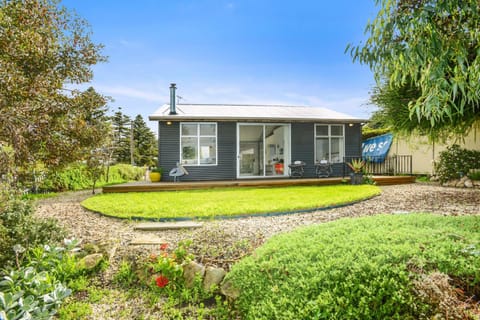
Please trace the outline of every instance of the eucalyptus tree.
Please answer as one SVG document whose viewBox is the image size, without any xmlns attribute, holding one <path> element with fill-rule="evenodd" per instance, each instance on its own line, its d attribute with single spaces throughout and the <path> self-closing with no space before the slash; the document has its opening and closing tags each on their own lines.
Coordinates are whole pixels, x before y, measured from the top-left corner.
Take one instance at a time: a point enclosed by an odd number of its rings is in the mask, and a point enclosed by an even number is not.
<svg viewBox="0 0 480 320">
<path fill-rule="evenodd" d="M 388 104 L 392 111 L 398 111 L 397 116 L 403 116 L 402 121 L 393 121 L 398 129 L 416 129 L 427 130 L 434 136 L 437 132 L 454 130 L 464 135 L 470 126 L 480 119 L 480 2 L 476 0 L 376 0 L 379 11 L 375 19 L 368 23 L 366 28 L 367 40 L 359 45 L 349 45 L 347 49 L 355 61 L 368 65 L 373 72 L 377 81 L 373 99 L 385 103 L 393 100 L 396 105 Z"/>
</svg>

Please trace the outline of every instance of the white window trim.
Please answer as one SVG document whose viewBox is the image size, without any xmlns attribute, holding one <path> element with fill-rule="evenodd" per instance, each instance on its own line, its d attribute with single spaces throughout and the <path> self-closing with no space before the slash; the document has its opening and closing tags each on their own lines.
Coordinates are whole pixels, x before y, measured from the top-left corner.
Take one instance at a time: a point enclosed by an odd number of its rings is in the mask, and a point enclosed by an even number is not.
<svg viewBox="0 0 480 320">
<path fill-rule="evenodd" d="M 184 166 L 188 166 L 192 167 L 197 166 L 218 166 L 218 127 L 217 122 L 180 122 L 179 129 L 179 142 L 180 146 L 179 155 L 180 163 Z M 197 164 L 189 164 L 183 163 L 183 157 L 182 150 L 183 150 L 182 143 L 182 137 L 193 137 L 197 138 Z M 215 138 L 215 163 L 204 164 L 200 163 L 200 138 Z M 186 136 L 182 135 L 182 125 L 184 124 L 197 125 L 197 133 L 195 136 L 187 135 Z M 200 124 L 209 124 L 215 126 L 215 135 L 200 135 Z"/>
<path fill-rule="evenodd" d="M 343 142 L 341 146 L 341 152 L 343 156 L 341 158 L 339 162 L 334 162 L 337 163 L 342 163 L 344 162 L 345 154 L 345 124 L 337 124 L 319 123 L 315 123 L 314 126 L 314 159 L 317 164 L 320 160 L 316 159 L 317 155 L 317 138 L 328 138 L 329 153 L 329 157 L 328 161 L 333 164 L 331 157 L 331 139 L 334 138 L 343 138 Z M 317 126 L 320 126 L 328 126 L 328 136 L 326 135 L 317 135 Z M 332 135 L 331 132 L 331 126 L 341 126 L 342 128 L 343 135 Z"/>
</svg>

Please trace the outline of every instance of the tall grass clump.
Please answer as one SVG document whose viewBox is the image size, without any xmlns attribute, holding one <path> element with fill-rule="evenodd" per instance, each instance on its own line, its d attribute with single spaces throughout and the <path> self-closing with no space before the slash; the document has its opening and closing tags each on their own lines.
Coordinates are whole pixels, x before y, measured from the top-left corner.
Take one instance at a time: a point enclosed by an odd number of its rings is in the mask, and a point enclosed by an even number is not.
<svg viewBox="0 0 480 320">
<path fill-rule="evenodd" d="M 465 297 L 479 296 L 480 292 L 480 216 L 447 217 L 423 214 L 389 215 L 352 219 L 345 219 L 325 224 L 301 228 L 289 233 L 273 237 L 250 256 L 236 264 L 226 278 L 241 293 L 234 304 L 244 319 L 429 319 L 437 314 L 448 314 L 441 298 L 436 299 L 425 286 L 434 286 L 426 281 L 433 274 L 443 274 L 449 277 L 450 285 L 460 287 L 455 292 L 463 292 Z M 459 308 L 453 297 L 449 302 L 451 308 Z"/>
</svg>

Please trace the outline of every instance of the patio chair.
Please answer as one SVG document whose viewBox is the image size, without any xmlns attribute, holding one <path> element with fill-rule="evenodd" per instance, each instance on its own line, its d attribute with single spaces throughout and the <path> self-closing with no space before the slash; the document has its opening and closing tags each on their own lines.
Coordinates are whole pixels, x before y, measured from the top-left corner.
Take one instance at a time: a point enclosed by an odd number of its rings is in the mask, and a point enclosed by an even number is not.
<svg viewBox="0 0 480 320">
<path fill-rule="evenodd" d="M 316 174 L 318 178 L 323 177 L 329 177 L 332 173 L 333 172 L 331 164 L 326 160 L 321 160 L 320 162 L 315 164 L 316 172 Z"/>
<path fill-rule="evenodd" d="M 304 167 L 306 164 L 305 162 L 301 161 L 294 161 L 293 163 L 289 165 L 289 169 L 290 177 L 293 178 L 302 178 L 304 174 Z"/>
<path fill-rule="evenodd" d="M 176 167 L 170 170 L 169 175 L 170 176 L 174 178 L 174 182 L 178 182 L 180 178 L 181 177 L 189 174 L 187 170 L 178 162 L 177 161 Z"/>
</svg>

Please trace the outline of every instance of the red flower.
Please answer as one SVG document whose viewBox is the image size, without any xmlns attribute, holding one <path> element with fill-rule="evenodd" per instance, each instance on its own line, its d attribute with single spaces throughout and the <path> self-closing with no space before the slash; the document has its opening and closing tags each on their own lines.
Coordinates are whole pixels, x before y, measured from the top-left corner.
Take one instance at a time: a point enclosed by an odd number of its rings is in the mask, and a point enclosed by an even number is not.
<svg viewBox="0 0 480 320">
<path fill-rule="evenodd" d="M 166 277 L 162 275 L 161 275 L 156 278 L 156 285 L 161 288 L 165 287 L 169 282 L 169 279 Z"/>
<path fill-rule="evenodd" d="M 167 249 L 168 245 L 168 243 L 164 243 L 160 245 L 160 249 L 161 251 L 165 251 Z"/>
</svg>

